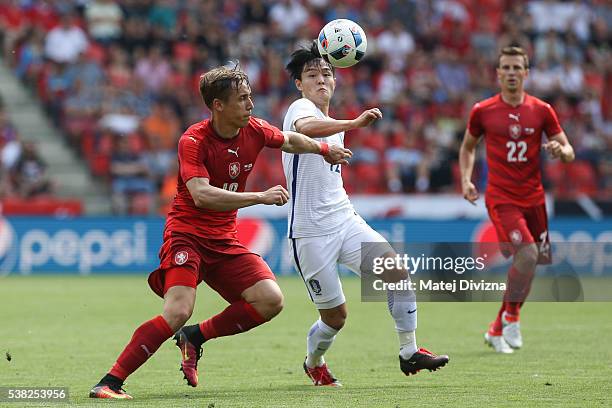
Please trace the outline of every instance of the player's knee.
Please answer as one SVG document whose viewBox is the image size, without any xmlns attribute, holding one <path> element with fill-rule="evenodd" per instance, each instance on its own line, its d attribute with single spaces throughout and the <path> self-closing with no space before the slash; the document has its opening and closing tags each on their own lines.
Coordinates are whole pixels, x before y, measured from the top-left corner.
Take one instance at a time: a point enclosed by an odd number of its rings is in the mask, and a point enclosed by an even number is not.
<svg viewBox="0 0 612 408">
<path fill-rule="evenodd" d="M 269 290 L 259 294 L 254 300 L 255 301 L 251 303 L 261 316 L 267 320 L 270 320 L 280 313 L 282 311 L 284 303 L 284 298 L 280 290 Z"/>
<path fill-rule="evenodd" d="M 529 244 L 524 246 L 516 253 L 515 258 L 515 265 L 522 271 L 528 271 L 535 267 L 537 264 L 539 253 L 536 244 Z"/>
<path fill-rule="evenodd" d="M 277 315 L 282 311 L 284 304 L 284 298 L 279 289 L 278 291 L 274 291 L 268 294 L 265 302 L 267 307 L 268 313 L 267 319 L 271 319 Z"/>
<path fill-rule="evenodd" d="M 193 310 L 192 304 L 189 302 L 167 302 L 164 307 L 164 311 L 163 315 L 166 319 L 170 327 L 174 330 L 178 330 L 188 321 L 192 314 Z"/>
<path fill-rule="evenodd" d="M 384 282 L 391 283 L 396 283 L 403 280 L 407 279 L 408 275 L 408 272 L 403 269 L 395 268 L 393 269 L 384 271 L 382 275 L 381 274 L 381 278 Z"/>
<path fill-rule="evenodd" d="M 348 314 L 346 308 L 342 308 L 337 310 L 329 311 L 325 311 L 328 313 L 321 313 L 321 320 L 327 325 L 331 327 L 336 330 L 341 330 L 345 325 Z"/>
</svg>

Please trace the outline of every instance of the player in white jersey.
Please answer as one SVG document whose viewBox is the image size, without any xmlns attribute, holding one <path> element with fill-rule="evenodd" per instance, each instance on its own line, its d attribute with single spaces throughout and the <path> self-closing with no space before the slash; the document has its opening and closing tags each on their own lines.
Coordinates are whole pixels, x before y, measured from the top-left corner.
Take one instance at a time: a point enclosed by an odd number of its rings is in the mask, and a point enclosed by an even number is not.
<svg viewBox="0 0 612 408">
<path fill-rule="evenodd" d="M 337 268 L 339 262 L 358 274 L 369 273 L 364 257 L 395 257 L 396 253 L 384 238 L 370 227 L 354 210 L 343 187 L 340 165 L 331 165 L 313 155 L 298 155 L 282 153 L 282 160 L 290 196 L 288 220 L 289 245 L 295 266 L 305 283 L 311 299 L 319 311 L 320 317 L 307 332 L 307 355 L 303 368 L 315 385 L 341 385 L 328 369 L 323 357 L 344 325 L 347 315 L 347 309 Z M 344 145 L 344 131 L 367 126 L 383 117 L 378 108 L 369 109 L 353 120 L 335 120 L 328 116 L 329 106 L 335 87 L 334 68 L 322 59 L 314 43 L 309 49 L 303 48 L 295 51 L 286 67 L 302 96 L 290 106 L 284 119 L 283 130 L 298 131 L 326 143 Z M 393 317 L 400 342 L 400 368 L 407 376 L 423 369 L 435 370 L 448 362 L 448 355 L 439 356 L 416 346 L 415 332 L 417 325 L 416 303 L 412 294 L 392 290 L 388 294 L 389 309 Z M 386 271 L 381 278 L 390 282 L 408 278 L 405 270 Z M 362 243 L 377 243 L 369 247 L 373 253 L 362 254 Z"/>
</svg>

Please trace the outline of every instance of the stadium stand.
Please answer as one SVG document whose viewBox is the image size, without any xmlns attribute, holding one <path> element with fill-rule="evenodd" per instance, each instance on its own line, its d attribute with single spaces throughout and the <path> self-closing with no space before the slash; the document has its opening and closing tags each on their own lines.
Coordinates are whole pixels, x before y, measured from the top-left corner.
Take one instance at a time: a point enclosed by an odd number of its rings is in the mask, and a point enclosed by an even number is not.
<svg viewBox="0 0 612 408">
<path fill-rule="evenodd" d="M 339 86 L 332 117 L 354 117 L 366 107 L 380 106 L 385 116 L 375 127 L 352 132 L 346 139 L 356 158 L 344 172 L 347 191 L 366 194 L 458 192 L 457 152 L 470 108 L 474 102 L 492 95 L 496 90 L 494 67 L 498 48 L 515 43 L 529 50 L 532 69 L 527 91 L 552 103 L 577 152 L 577 162 L 562 171 L 553 163 L 545 165 L 546 182 L 560 198 L 583 194 L 606 198 L 612 197 L 612 166 L 608 152 L 612 146 L 612 6 L 606 0 L 574 1 L 447 0 L 443 1 L 365 0 L 336 1 L 328 0 L 244 0 L 235 2 L 182 0 L 84 0 L 77 2 L 24 1 L 14 0 L 0 4 L 4 56 L 16 76 L 33 91 L 70 144 L 87 162 L 93 175 L 117 187 L 115 144 L 124 144 L 131 159 L 139 163 L 140 186 L 115 202 L 114 211 L 146 213 L 167 208 L 176 141 L 185 127 L 208 116 L 198 94 L 198 76 L 206 70 L 236 58 L 249 76 L 255 96 L 255 114 L 279 126 L 286 108 L 298 95 L 282 66 L 295 45 L 313 39 L 327 20 L 344 17 L 360 22 L 369 38 L 368 58 L 352 69 L 336 70 Z M 275 183 L 284 183 L 277 152 L 266 150 L 251 179 L 250 189 L 262 189 Z M 487 172 L 481 159 L 476 167 L 483 185 Z"/>
</svg>

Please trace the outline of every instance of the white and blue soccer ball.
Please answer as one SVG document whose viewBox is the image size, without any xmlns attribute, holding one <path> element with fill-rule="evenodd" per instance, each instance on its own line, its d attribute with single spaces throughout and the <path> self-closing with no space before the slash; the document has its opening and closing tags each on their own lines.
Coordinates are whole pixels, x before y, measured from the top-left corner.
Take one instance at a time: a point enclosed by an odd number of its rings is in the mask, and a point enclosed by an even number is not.
<svg viewBox="0 0 612 408">
<path fill-rule="evenodd" d="M 367 47 L 367 39 L 364 30 L 356 23 L 347 19 L 336 19 L 326 24 L 320 32 L 317 40 L 317 44 L 319 52 L 323 58 L 335 67 L 344 68 L 352 66 L 358 63 L 365 55 Z"/>
</svg>

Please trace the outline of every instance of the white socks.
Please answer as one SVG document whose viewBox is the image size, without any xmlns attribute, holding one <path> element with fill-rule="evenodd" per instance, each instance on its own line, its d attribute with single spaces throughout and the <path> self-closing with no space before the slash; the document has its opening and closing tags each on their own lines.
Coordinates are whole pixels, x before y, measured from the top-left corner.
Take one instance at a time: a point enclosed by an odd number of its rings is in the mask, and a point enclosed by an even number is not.
<svg viewBox="0 0 612 408">
<path fill-rule="evenodd" d="M 307 354 L 306 365 L 311 368 L 316 366 L 320 366 L 324 364 L 324 360 L 323 356 L 332 344 L 338 331 L 324 323 L 320 320 L 315 321 L 310 330 L 307 337 Z"/>
<path fill-rule="evenodd" d="M 398 335 L 400 346 L 400 350 L 399 354 L 405 360 L 410 358 L 413 354 L 417 352 L 416 340 L 415 331 L 406 332 L 398 331 Z"/>
<path fill-rule="evenodd" d="M 391 291 L 387 291 L 388 305 L 389 310 L 395 322 L 395 327 L 398 335 L 400 346 L 400 356 L 405 359 L 410 358 L 417 350 L 415 331 L 417 327 L 417 306 L 413 292 L 401 291 Z"/>
</svg>

